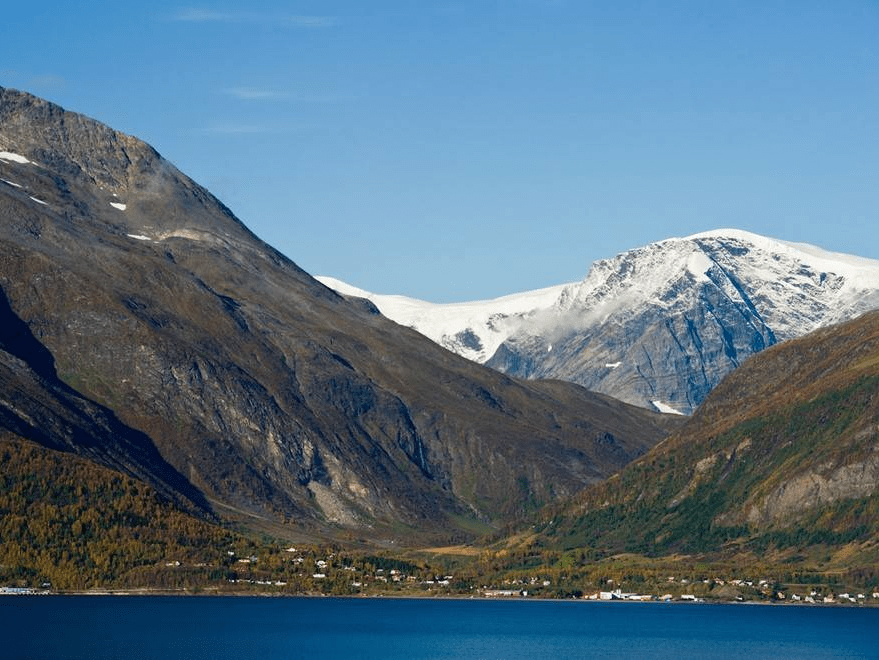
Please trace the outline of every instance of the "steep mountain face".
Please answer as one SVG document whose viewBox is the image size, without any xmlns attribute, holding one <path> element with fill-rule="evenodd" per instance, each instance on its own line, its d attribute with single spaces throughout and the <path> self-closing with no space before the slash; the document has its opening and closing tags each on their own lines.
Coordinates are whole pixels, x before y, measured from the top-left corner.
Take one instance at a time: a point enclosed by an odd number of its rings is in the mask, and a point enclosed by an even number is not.
<svg viewBox="0 0 879 660">
<path fill-rule="evenodd" d="M 560 378 L 637 405 L 690 414 L 723 378 L 749 356 L 777 343 L 879 307 L 879 261 L 826 252 L 810 245 L 787 243 L 736 230 L 717 230 L 680 239 L 669 239 L 596 262 L 583 282 L 480 303 L 433 305 L 386 296 L 365 295 L 385 314 L 403 324 L 414 327 L 449 348 L 509 374 L 530 378 Z M 329 281 L 329 285 L 344 291 L 345 284 Z"/>
<path fill-rule="evenodd" d="M 659 554 L 682 552 L 774 552 L 791 557 L 818 545 L 822 555 L 838 551 L 876 560 L 879 543 L 879 313 L 872 312 L 843 324 L 826 328 L 774 347 L 754 356 L 729 376 L 714 390 L 683 428 L 608 481 L 579 494 L 572 505 L 548 513 L 552 520 L 541 532 L 546 543 L 567 546 L 591 545 L 611 554 L 622 550 Z"/>
<path fill-rule="evenodd" d="M 427 540 L 465 535 L 476 523 L 502 521 L 603 478 L 652 446 L 674 425 L 668 419 L 562 382 L 523 382 L 469 362 L 375 313 L 371 306 L 338 296 L 249 232 L 228 209 L 143 142 L 31 96 L 0 88 L 0 290 L 6 302 L 0 366 L 0 423 L 16 433 L 120 467 L 217 514 L 304 533 Z"/>
<path fill-rule="evenodd" d="M 81 395 L 61 380 L 56 373 L 52 356 L 11 309 L 5 296 L 0 289 L 0 428 L 36 441 L 49 448 L 76 452 L 96 462 L 130 474 L 155 485 L 162 493 L 184 509 L 195 507 L 203 514 L 211 510 L 200 492 L 164 460 L 146 435 L 122 423 L 111 410 Z"/>
</svg>

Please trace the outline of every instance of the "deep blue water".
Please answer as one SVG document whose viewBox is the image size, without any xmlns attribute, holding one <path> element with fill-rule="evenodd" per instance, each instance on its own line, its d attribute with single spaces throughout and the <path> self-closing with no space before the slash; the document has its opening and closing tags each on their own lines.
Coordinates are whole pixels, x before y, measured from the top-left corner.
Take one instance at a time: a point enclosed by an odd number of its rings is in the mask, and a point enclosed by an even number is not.
<svg viewBox="0 0 879 660">
<path fill-rule="evenodd" d="M 116 597 L 0 596 L 0 658 L 106 659 L 187 658 L 203 660 L 297 658 L 485 658 L 626 658 L 636 656 L 655 658 L 879 658 L 879 609 L 860 608 L 597 602 L 299 598 L 175 597 Z"/>
</svg>

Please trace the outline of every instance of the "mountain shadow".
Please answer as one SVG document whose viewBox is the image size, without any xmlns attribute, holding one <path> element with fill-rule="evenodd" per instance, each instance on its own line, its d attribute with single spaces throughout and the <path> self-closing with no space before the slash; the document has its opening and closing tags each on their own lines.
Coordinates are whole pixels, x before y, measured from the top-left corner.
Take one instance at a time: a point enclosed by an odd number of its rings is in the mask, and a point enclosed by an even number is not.
<svg viewBox="0 0 879 660">
<path fill-rule="evenodd" d="M 149 483 L 164 495 L 189 508 L 195 506 L 204 513 L 209 513 L 211 509 L 203 494 L 163 459 L 148 436 L 122 423 L 111 410 L 76 391 L 57 376 L 53 355 L 33 334 L 30 328 L 12 309 L 5 291 L 0 286 L 0 379 L 2 395 L 0 402 L 0 426 L 49 448 L 76 453 L 103 465 L 125 472 Z"/>
</svg>

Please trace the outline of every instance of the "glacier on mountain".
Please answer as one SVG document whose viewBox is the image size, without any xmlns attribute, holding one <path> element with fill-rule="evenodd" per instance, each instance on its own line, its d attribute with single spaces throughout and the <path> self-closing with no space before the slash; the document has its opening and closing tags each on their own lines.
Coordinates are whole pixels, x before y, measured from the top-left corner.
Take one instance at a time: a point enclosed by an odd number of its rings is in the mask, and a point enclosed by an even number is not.
<svg viewBox="0 0 879 660">
<path fill-rule="evenodd" d="M 319 281 L 343 295 L 364 298 L 373 302 L 382 314 L 400 324 L 413 328 L 446 348 L 476 362 L 483 363 L 490 358 L 501 344 L 527 319 L 534 320 L 553 306 L 566 285 L 562 285 L 510 295 L 490 300 L 456 303 L 438 304 L 398 295 L 385 295 L 371 293 L 331 277 L 317 276 Z"/>
<path fill-rule="evenodd" d="M 415 329 L 450 350 L 513 375 L 529 378 L 561 378 L 634 404 L 658 410 L 691 413 L 723 377 L 751 355 L 771 345 L 879 307 L 879 261 L 827 251 L 811 245 L 778 240 L 735 229 L 719 229 L 682 238 L 670 238 L 593 263 L 585 280 L 490 300 L 449 304 L 435 304 L 400 296 L 373 294 L 327 277 L 317 278 L 342 294 L 370 299 L 386 317 Z"/>
</svg>

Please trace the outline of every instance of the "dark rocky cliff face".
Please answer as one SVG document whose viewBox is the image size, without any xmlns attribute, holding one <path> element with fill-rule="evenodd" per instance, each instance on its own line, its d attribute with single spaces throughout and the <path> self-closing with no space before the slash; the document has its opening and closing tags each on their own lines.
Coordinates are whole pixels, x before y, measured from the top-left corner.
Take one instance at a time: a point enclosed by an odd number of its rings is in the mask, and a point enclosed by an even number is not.
<svg viewBox="0 0 879 660">
<path fill-rule="evenodd" d="M 0 283 L 7 304 L 3 314 L 19 328 L 18 341 L 4 335 L 3 423 L 19 432 L 126 469 L 221 515 L 285 525 L 292 532 L 427 540 L 465 537 L 466 519 L 499 522 L 607 476 L 657 442 L 675 422 L 565 383 L 519 381 L 461 359 L 357 302 L 339 297 L 256 237 L 216 199 L 139 140 L 25 94 L 0 88 L 0 151 L 18 156 L 0 156 Z M 61 433 L 43 421 L 54 405 L 69 431 Z"/>
<path fill-rule="evenodd" d="M 4 294 L 0 291 L 0 405 L 0 427 L 54 449 L 77 452 L 88 458 L 156 485 L 164 495 L 186 509 L 196 508 L 203 514 L 210 513 L 210 508 L 203 495 L 165 461 L 147 436 L 121 423 L 112 411 L 84 397 L 58 378 L 51 355 L 31 333 L 29 328 L 12 311 Z"/>
<path fill-rule="evenodd" d="M 544 339 L 531 336 L 515 337 L 505 342 L 486 364 L 509 374 L 527 378 L 557 378 L 578 383 L 591 390 L 607 393 L 626 401 L 647 407 L 656 400 L 686 414 L 691 414 L 713 389 L 746 358 L 776 343 L 775 335 L 759 315 L 746 305 L 734 302 L 713 284 L 696 287 L 685 278 L 677 287 L 695 289 L 691 299 L 674 307 L 642 306 L 629 314 L 621 313 L 555 339 L 550 352 Z M 678 293 L 672 288 L 670 297 Z"/>
</svg>

